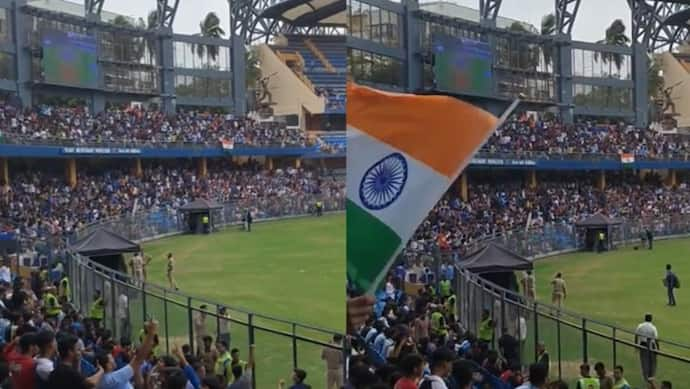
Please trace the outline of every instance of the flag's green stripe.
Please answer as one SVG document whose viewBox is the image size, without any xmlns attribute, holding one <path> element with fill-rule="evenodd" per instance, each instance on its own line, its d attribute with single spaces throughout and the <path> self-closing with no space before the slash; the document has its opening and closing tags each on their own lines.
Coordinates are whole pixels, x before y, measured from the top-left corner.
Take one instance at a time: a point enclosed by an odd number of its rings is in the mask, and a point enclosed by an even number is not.
<svg viewBox="0 0 690 389">
<path fill-rule="evenodd" d="M 385 266 L 401 243 L 400 237 L 387 225 L 358 206 L 348 199 L 346 207 L 347 225 L 347 270 L 348 278 L 355 288 L 361 292 L 366 291 Z"/>
</svg>

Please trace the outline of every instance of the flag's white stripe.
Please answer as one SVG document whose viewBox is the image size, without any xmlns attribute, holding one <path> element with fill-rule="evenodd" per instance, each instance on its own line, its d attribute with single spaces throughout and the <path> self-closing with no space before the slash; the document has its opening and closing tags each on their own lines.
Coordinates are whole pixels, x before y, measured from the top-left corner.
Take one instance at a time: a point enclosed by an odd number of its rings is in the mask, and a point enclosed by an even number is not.
<svg viewBox="0 0 690 389">
<path fill-rule="evenodd" d="M 448 177 L 440 174 L 431 168 L 389 145 L 351 126 L 347 127 L 347 195 L 349 199 L 389 226 L 406 243 L 428 213 L 444 194 L 450 183 Z M 359 190 L 362 179 L 367 170 L 380 160 L 394 152 L 399 152 L 406 158 L 408 170 L 408 177 L 402 192 L 395 202 L 388 207 L 381 210 L 370 210 L 360 200 Z"/>
</svg>

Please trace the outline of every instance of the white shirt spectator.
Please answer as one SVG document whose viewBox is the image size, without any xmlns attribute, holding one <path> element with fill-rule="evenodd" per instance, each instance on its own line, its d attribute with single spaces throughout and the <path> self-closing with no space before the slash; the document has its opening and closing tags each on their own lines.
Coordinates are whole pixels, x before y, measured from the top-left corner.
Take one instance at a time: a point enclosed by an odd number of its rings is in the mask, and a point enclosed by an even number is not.
<svg viewBox="0 0 690 389">
<path fill-rule="evenodd" d="M 650 347 L 656 348 L 656 341 L 658 337 L 658 333 L 657 329 L 652 322 L 645 321 L 638 326 L 635 332 L 638 338 L 638 344 L 646 343 L 651 341 Z"/>
</svg>

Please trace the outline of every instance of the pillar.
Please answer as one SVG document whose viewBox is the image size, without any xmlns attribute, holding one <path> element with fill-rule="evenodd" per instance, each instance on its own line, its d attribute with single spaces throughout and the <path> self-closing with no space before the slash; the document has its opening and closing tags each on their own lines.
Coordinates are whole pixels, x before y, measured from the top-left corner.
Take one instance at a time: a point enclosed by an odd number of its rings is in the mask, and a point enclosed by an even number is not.
<svg viewBox="0 0 690 389">
<path fill-rule="evenodd" d="M 139 178 L 143 176 L 143 172 L 141 159 L 139 158 L 135 158 L 134 163 L 133 172 L 134 176 Z"/>
<path fill-rule="evenodd" d="M 402 77 L 406 80 L 407 91 L 411 91 L 423 88 L 423 61 L 419 53 L 422 51 L 420 39 L 422 23 L 415 14 L 419 7 L 419 2 L 416 0 L 404 0 L 402 3 L 404 10 L 403 16 L 404 22 L 397 25 L 398 30 L 397 32 L 398 36 L 404 37 L 404 47 L 407 47 L 405 62 L 408 66 Z"/>
<path fill-rule="evenodd" d="M 648 103 L 649 105 L 648 88 L 649 56 L 646 48 L 643 44 L 637 43 L 632 43 L 633 50 L 632 61 L 632 79 L 635 80 L 635 86 L 633 92 L 633 106 L 629 108 L 635 115 L 635 123 L 636 127 L 641 128 L 645 127 L 648 123 Z"/>
<path fill-rule="evenodd" d="M 206 177 L 208 172 L 207 169 L 207 159 L 206 157 L 202 157 L 197 160 L 197 172 L 198 176 L 202 178 Z"/>
<path fill-rule="evenodd" d="M 266 160 L 266 166 L 268 170 L 273 170 L 274 168 L 274 162 L 273 158 L 269 157 L 267 157 Z"/>
<path fill-rule="evenodd" d="M 597 186 L 599 190 L 604 190 L 606 187 L 606 177 L 604 169 L 599 172 L 599 174 L 597 182 Z"/>
<path fill-rule="evenodd" d="M 528 171 L 528 188 L 532 189 L 536 189 L 537 187 L 537 181 L 536 170 L 533 169 Z"/>
<path fill-rule="evenodd" d="M 565 124 L 572 124 L 574 120 L 573 108 L 574 104 L 572 74 L 573 76 L 572 49 L 570 43 L 570 36 L 560 36 L 566 38 L 563 44 L 557 44 L 553 50 L 557 51 L 558 60 L 553 62 L 554 72 L 561 75 L 557 79 L 557 99 L 558 99 L 561 117 Z"/>
<path fill-rule="evenodd" d="M 176 109 L 175 98 L 175 74 L 173 40 L 172 36 L 173 34 L 171 27 L 163 27 L 156 32 L 159 34 L 160 53 L 159 64 L 160 64 L 161 106 L 161 110 L 168 114 L 174 114 Z"/>
<path fill-rule="evenodd" d="M 677 179 L 676 170 L 672 169 L 669 169 L 668 174 L 666 178 L 666 185 L 675 188 L 677 185 Z"/>
<path fill-rule="evenodd" d="M 0 185 L 9 185 L 9 164 L 7 158 L 0 158 Z"/>
<path fill-rule="evenodd" d="M 71 158 L 66 161 L 65 169 L 66 177 L 66 181 L 69 186 L 73 188 L 77 185 L 77 175 L 76 160 L 73 158 Z"/>
<path fill-rule="evenodd" d="M 26 29 L 27 18 L 22 10 L 23 6 L 27 4 L 28 0 L 19 0 L 13 2 L 11 9 L 12 22 L 9 24 L 13 30 L 13 35 L 16 49 L 15 62 L 16 75 L 17 95 L 23 107 L 32 107 L 32 79 L 31 72 L 33 60 L 31 50 L 25 49 L 31 45 L 29 34 L 25 33 Z"/>
<path fill-rule="evenodd" d="M 300 169 L 301 167 L 301 160 L 300 158 L 296 158 L 295 163 L 295 167 L 296 169 Z"/>
<path fill-rule="evenodd" d="M 241 116 L 245 116 L 247 109 L 246 87 L 245 72 L 243 71 L 232 71 L 232 86 L 231 90 L 233 103 L 234 113 Z M 231 41 L 231 69 L 245 69 L 246 65 L 246 54 L 245 43 L 243 37 L 236 35 L 233 31 L 232 25 L 230 29 Z"/>
<path fill-rule="evenodd" d="M 463 172 L 460 177 L 459 182 L 459 190 L 460 196 L 463 201 L 468 201 L 468 190 L 467 173 Z"/>
</svg>

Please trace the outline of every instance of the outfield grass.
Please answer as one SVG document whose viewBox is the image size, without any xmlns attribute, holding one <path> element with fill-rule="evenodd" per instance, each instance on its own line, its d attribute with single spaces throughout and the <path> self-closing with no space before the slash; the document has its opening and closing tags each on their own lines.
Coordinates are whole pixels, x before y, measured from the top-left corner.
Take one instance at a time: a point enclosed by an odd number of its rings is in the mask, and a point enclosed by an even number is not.
<svg viewBox="0 0 690 389">
<path fill-rule="evenodd" d="M 149 280 L 160 285 L 168 285 L 165 276 L 166 254 L 171 251 L 176 259 L 176 278 L 180 291 L 232 307 L 274 317 L 343 332 L 345 320 L 344 294 L 345 264 L 345 218 L 342 214 L 316 218 L 303 218 L 254 224 L 252 233 L 244 232 L 235 227 L 210 235 L 184 235 L 153 241 L 144 245 L 145 254 L 154 257 L 147 271 Z M 288 379 L 292 368 L 292 342 L 289 338 L 264 331 L 255 331 L 257 359 L 256 375 L 258 388 L 276 387 L 279 378 Z M 168 326 L 161 324 L 162 332 L 178 343 L 187 343 L 188 319 L 185 299 L 173 297 L 180 305 L 163 302 L 149 296 L 147 300 L 147 312 L 158 319 L 164 317 L 167 308 Z M 300 367 L 308 371 L 308 381 L 315 387 L 324 387 L 325 367 L 320 358 L 321 347 L 304 342 L 298 342 L 297 348 Z M 248 349 L 248 332 L 246 327 L 234 323 L 231 332 L 232 338 L 231 347 L 238 347 L 245 357 Z M 256 317 L 254 323 L 276 330 L 291 331 L 290 325 Z M 330 334 L 297 327 L 297 334 L 327 342 Z M 133 308 L 132 323 L 143 321 L 143 315 L 138 308 Z M 237 311 L 230 311 L 234 319 L 246 321 L 248 316 Z M 215 319 L 209 319 L 209 332 L 215 334 Z M 193 302 L 193 307 L 198 308 L 198 302 Z"/>
<path fill-rule="evenodd" d="M 624 248 L 601 254 L 584 252 L 565 255 L 537 261 L 535 267 L 538 299 L 550 302 L 550 281 L 556 272 L 561 272 L 567 283 L 568 295 L 565 305 L 567 310 L 580 313 L 584 316 L 633 331 L 642 320 L 645 313 L 652 313 L 661 339 L 690 344 L 690 288 L 684 286 L 676 292 L 677 307 L 666 306 L 667 299 L 666 291 L 662 284 L 666 264 L 670 263 L 683 284 L 683 280 L 690 276 L 690 240 L 683 240 L 656 241 L 653 250 Z M 577 366 L 582 360 L 582 331 L 561 325 L 561 347 L 564 375 L 572 378 L 576 373 Z M 613 363 L 613 343 L 601 337 L 590 335 L 587 340 L 589 362 L 603 361 L 610 368 Z M 682 385 L 690 381 L 690 366 L 681 363 L 659 358 L 658 378 L 669 379 Z M 616 351 L 616 362 L 624 365 L 627 371 L 628 380 L 635 385 L 641 385 L 639 362 L 636 351 L 619 344 Z M 557 347 L 556 336 L 558 329 L 552 320 L 540 319 L 540 337 L 546 342 L 554 361 Z M 690 351 L 661 343 L 662 350 L 690 358 Z M 610 336 L 613 331 L 605 326 L 591 323 L 587 327 Z M 618 332 L 616 336 L 632 341 L 632 336 Z M 552 373 L 557 370 L 552 363 Z"/>
</svg>

